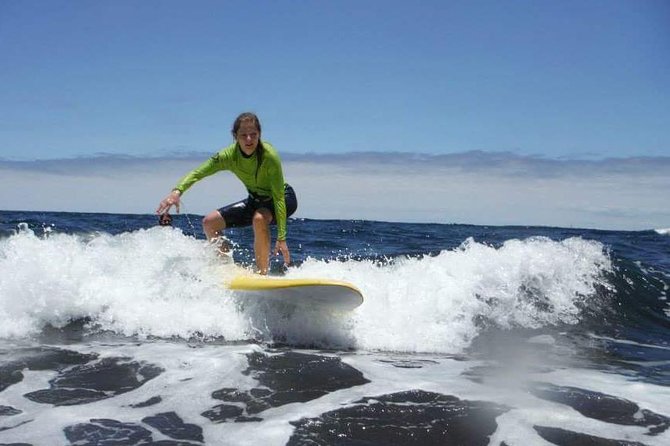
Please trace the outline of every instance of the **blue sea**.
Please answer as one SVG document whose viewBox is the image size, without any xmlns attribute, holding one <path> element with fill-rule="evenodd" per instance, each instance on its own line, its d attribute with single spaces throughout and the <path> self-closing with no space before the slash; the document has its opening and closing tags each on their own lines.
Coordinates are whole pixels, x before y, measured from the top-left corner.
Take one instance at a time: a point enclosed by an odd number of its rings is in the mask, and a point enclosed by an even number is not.
<svg viewBox="0 0 670 446">
<path fill-rule="evenodd" d="M 636 232 L 544 227 L 509 227 L 297 219 L 290 221 L 288 241 L 294 262 L 288 269 L 274 259 L 271 273 L 288 277 L 323 277 L 348 281 L 360 288 L 366 301 L 352 312 L 337 313 L 239 297 L 222 285 L 230 267 L 203 238 L 198 215 L 176 215 L 173 227 L 159 227 L 154 215 L 95 214 L 0 211 L 0 444 L 63 445 L 585 445 L 670 445 L 670 231 L 665 228 Z M 235 228 L 226 234 L 233 243 L 236 264 L 252 266 L 252 230 Z"/>
</svg>

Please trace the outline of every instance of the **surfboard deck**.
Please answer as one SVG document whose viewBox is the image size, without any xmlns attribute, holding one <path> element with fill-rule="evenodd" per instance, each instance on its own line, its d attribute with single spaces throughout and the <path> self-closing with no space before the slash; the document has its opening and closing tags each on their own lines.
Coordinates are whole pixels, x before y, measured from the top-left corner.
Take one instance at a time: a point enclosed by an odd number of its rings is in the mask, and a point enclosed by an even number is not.
<svg viewBox="0 0 670 446">
<path fill-rule="evenodd" d="M 296 279 L 271 277 L 246 274 L 236 275 L 227 285 L 228 288 L 245 297 L 268 299 L 299 306 L 321 307 L 338 311 L 350 311 L 363 304 L 363 296 L 360 290 L 348 282 L 328 279 L 314 279 L 300 278 Z"/>
</svg>

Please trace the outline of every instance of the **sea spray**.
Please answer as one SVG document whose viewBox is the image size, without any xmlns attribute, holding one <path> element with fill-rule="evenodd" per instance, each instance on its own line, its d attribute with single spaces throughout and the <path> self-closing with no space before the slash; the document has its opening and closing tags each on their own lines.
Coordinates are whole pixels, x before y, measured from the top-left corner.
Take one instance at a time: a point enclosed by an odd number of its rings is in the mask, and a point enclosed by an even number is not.
<svg viewBox="0 0 670 446">
<path fill-rule="evenodd" d="M 6 322 L 0 329 L 0 337 L 16 337 L 35 334 L 46 325 L 60 327 L 74 320 L 86 318 L 92 327 L 127 335 L 189 338 L 195 334 L 204 337 L 224 337 L 232 340 L 249 337 L 247 324 L 237 311 L 230 294 L 223 287 L 225 267 L 205 242 L 184 235 L 177 229 L 156 227 L 112 236 L 104 233 L 86 235 L 54 234 L 40 238 L 28 229 L 0 241 L 0 267 L 4 272 L 0 278 L 0 317 Z"/>
<path fill-rule="evenodd" d="M 580 302 L 591 297 L 604 272 L 611 266 L 601 243 L 573 237 L 560 242 L 541 237 L 508 241 L 498 248 L 468 239 L 457 249 L 445 250 L 434 256 L 400 257 L 381 264 L 368 260 L 331 261 L 311 259 L 288 271 L 287 277 L 325 277 L 350 281 L 363 291 L 365 303 L 351 314 L 326 314 L 311 310 L 288 309 L 251 301 L 240 301 L 223 286 L 226 268 L 205 242 L 189 237 L 177 229 L 153 228 L 111 235 L 105 233 L 89 235 L 52 234 L 40 238 L 27 228 L 0 242 L 2 268 L 8 272 L 1 277 L 0 314 L 7 322 L 0 330 L 0 337 L 34 335 L 47 324 L 58 327 L 85 317 L 91 327 L 127 335 L 167 337 L 220 337 L 228 341 L 254 338 L 266 342 L 286 342 L 305 345 L 417 352 L 457 352 L 468 346 L 481 330 L 481 320 L 505 328 L 517 327 L 537 328 L 545 325 L 579 322 Z"/>
<path fill-rule="evenodd" d="M 482 320 L 504 328 L 520 327 L 537 328 L 547 325 L 578 322 L 580 313 L 579 303 L 594 296 L 596 285 L 604 281 L 603 273 L 611 269 L 610 260 L 601 243 L 573 237 L 559 242 L 541 236 L 524 240 L 510 240 L 497 248 L 468 239 L 457 249 L 442 251 L 439 255 L 410 258 L 402 257 L 382 265 L 367 261 L 330 262 L 311 259 L 290 273 L 291 277 L 321 276 L 351 281 L 360 287 L 365 297 L 365 303 L 353 314 L 355 347 L 366 349 L 417 352 L 460 352 L 480 333 Z"/>
</svg>

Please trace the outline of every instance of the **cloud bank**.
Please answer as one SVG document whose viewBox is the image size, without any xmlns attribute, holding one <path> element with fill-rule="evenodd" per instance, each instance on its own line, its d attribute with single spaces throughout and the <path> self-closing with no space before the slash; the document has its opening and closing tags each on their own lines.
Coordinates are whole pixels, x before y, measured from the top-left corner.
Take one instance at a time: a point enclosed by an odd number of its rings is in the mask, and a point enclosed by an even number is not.
<svg viewBox="0 0 670 446">
<path fill-rule="evenodd" d="M 596 160 L 555 160 L 503 152 L 469 152 L 446 155 L 371 152 L 328 155 L 283 153 L 285 179 L 298 191 L 299 207 L 295 217 L 322 219 L 358 219 L 411 222 L 463 223 L 485 225 L 526 225 L 639 230 L 669 226 L 670 157 L 639 157 Z M 0 161 L 0 209 L 54 211 L 130 213 L 151 213 L 180 177 L 206 159 L 211 154 L 191 153 L 183 156 L 141 157 L 102 155 L 70 159 L 29 161 Z M 229 172 L 221 172 L 198 183 L 184 195 L 182 212 L 202 214 L 244 197 L 246 193 L 240 182 Z"/>
</svg>

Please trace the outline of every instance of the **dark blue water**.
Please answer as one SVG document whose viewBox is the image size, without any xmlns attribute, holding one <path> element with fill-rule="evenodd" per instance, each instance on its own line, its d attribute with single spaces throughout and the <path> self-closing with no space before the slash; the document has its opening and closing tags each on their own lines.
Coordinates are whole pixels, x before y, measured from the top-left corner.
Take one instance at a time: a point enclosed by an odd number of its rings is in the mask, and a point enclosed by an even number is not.
<svg viewBox="0 0 670 446">
<path fill-rule="evenodd" d="M 3 267 L 0 294 L 5 326 L 0 369 L 0 441 L 42 444 L 403 444 L 515 444 L 524 434 L 531 444 L 669 444 L 670 406 L 665 397 L 670 381 L 670 236 L 651 231 L 605 231 L 573 228 L 509 227 L 302 219 L 290 220 L 288 242 L 294 264 L 285 271 L 279 259 L 273 259 L 272 274 L 316 273 L 347 278 L 363 288 L 367 300 L 354 316 L 317 322 L 321 329 L 307 326 L 320 316 L 265 312 L 261 317 L 230 306 L 235 315 L 220 329 L 188 310 L 172 311 L 184 299 L 210 298 L 204 275 L 176 294 L 153 290 L 178 273 L 187 281 L 202 268 L 197 259 L 203 236 L 198 215 L 175 215 L 171 233 L 157 231 L 154 215 L 95 214 L 0 211 L 0 263 Z M 180 402 L 176 395 L 198 393 L 180 378 L 205 383 L 201 370 L 225 366 L 246 357 L 245 362 L 230 369 L 241 378 L 216 378 L 202 395 L 218 403 Z M 226 235 L 238 245 L 234 255 L 237 264 L 252 265 L 252 229 L 231 229 Z M 124 299 L 133 291 L 123 286 L 138 279 L 136 319 Z M 180 366 L 169 362 L 171 352 L 193 366 L 193 375 L 177 377 Z M 201 364 L 198 352 L 208 350 L 217 366 Z M 504 376 L 504 384 L 517 391 L 503 397 L 497 389 Z M 169 392 L 147 388 L 162 379 Z M 520 384 L 508 376 L 511 369 L 525 377 Z M 122 266 L 145 255 L 129 273 Z M 85 284 L 99 282 L 105 286 L 90 292 Z M 46 439 L 56 431 L 62 436 L 52 443 Z M 256 384 L 245 388 L 241 381 L 252 378 Z M 249 322 L 253 329 L 230 327 Z M 146 243 L 146 252 L 132 247 Z M 140 269 L 141 279 L 129 276 Z M 202 311 L 222 311 L 211 306 Z"/>
</svg>

